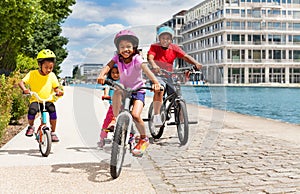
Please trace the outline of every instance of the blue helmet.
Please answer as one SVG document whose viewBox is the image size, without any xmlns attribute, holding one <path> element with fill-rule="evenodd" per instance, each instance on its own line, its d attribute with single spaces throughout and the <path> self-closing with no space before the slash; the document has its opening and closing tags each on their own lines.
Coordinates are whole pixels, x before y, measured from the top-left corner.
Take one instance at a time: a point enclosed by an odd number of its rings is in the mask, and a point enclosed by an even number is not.
<svg viewBox="0 0 300 194">
<path fill-rule="evenodd" d="M 157 32 L 157 34 L 158 38 L 161 34 L 166 33 L 170 34 L 172 38 L 174 37 L 174 33 L 173 29 L 167 26 L 162 26 L 164 27 L 160 27 Z"/>
</svg>

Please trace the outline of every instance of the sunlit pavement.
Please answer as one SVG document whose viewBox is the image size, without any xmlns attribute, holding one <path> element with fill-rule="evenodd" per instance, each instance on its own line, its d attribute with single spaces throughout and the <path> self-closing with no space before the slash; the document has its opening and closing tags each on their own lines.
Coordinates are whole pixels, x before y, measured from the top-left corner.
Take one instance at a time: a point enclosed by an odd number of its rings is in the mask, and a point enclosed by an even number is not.
<svg viewBox="0 0 300 194">
<path fill-rule="evenodd" d="M 57 102 L 58 117 L 58 136 L 61 141 L 54 144 L 50 155 L 46 158 L 42 157 L 38 149 L 38 145 L 33 138 L 24 137 L 25 130 L 19 134 L 0 150 L 0 192 L 5 193 L 141 193 L 298 193 L 300 189 L 300 126 L 259 118 L 205 108 L 192 105 L 188 106 L 189 119 L 193 121 L 197 120 L 198 124 L 190 126 L 190 137 L 187 146 L 180 146 L 175 126 L 167 126 L 161 140 L 152 140 L 146 154 L 141 158 L 136 159 L 127 154 L 126 162 L 120 177 L 115 180 L 111 179 L 109 171 L 110 145 L 106 145 L 105 150 L 99 150 L 96 146 L 99 136 L 99 131 L 108 105 L 100 100 L 101 91 L 90 89 L 65 87 L 66 95 Z M 147 98 L 143 114 L 145 118 L 151 98 Z"/>
</svg>

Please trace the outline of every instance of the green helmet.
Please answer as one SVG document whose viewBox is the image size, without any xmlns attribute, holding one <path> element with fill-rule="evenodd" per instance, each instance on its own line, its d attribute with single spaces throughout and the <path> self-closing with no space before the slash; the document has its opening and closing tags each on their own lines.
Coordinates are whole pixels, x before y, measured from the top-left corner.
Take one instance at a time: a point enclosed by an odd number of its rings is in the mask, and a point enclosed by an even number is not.
<svg viewBox="0 0 300 194">
<path fill-rule="evenodd" d="M 37 56 L 37 60 L 52 58 L 55 59 L 56 57 L 53 51 L 52 51 L 48 49 L 44 49 L 40 51 Z"/>
</svg>

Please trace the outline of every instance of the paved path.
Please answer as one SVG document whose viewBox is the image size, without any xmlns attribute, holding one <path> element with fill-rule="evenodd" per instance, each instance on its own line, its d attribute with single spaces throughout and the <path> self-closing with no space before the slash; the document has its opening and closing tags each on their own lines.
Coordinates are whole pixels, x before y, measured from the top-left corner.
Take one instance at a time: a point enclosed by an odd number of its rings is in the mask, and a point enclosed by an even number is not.
<svg viewBox="0 0 300 194">
<path fill-rule="evenodd" d="M 191 134 L 188 146 L 180 147 L 175 128 L 168 127 L 163 136 L 160 140 L 151 145 L 147 157 L 143 158 L 141 163 L 146 174 L 156 190 L 157 193 L 300 193 L 300 126 L 265 119 L 192 106 L 188 106 L 190 120 L 199 120 L 198 125 L 191 127 Z"/>
<path fill-rule="evenodd" d="M 53 146 L 52 152 L 46 159 L 40 156 L 37 143 L 32 139 L 24 136 L 24 131 L 17 136 L 0 150 L 0 193 L 139 193 L 300 193 L 300 126 L 254 117 L 214 110 L 196 106 L 188 106 L 190 120 L 198 120 L 199 124 L 191 126 L 189 144 L 180 148 L 175 127 L 168 126 L 161 139 L 156 141 L 151 144 L 146 155 L 138 160 L 127 155 L 125 166 L 120 177 L 115 180 L 111 179 L 109 173 L 109 145 L 103 150 L 99 150 L 95 147 L 98 140 L 100 124 L 104 118 L 103 110 L 108 106 L 99 100 L 100 93 L 89 89 L 66 87 L 66 95 L 56 103 L 59 115 L 58 126 L 58 134 L 61 141 Z M 146 110 L 151 99 L 147 99 Z"/>
<path fill-rule="evenodd" d="M 102 122 L 107 109 L 105 104 L 100 99 L 100 92 L 95 90 L 81 88 L 65 87 L 65 96 L 60 99 L 57 103 L 58 120 L 57 133 L 61 141 L 58 143 L 53 143 L 51 154 L 47 157 L 42 157 L 38 149 L 38 145 L 34 138 L 25 137 L 25 129 L 4 146 L 0 150 L 0 193 L 73 193 L 131 193 L 139 191 L 143 187 L 146 189 L 140 193 L 156 193 L 149 182 L 136 159 L 127 155 L 125 166 L 120 177 L 113 181 L 109 172 L 109 167 L 110 151 L 108 146 L 104 151 L 96 148 L 96 144 L 99 139 L 100 122 Z"/>
</svg>

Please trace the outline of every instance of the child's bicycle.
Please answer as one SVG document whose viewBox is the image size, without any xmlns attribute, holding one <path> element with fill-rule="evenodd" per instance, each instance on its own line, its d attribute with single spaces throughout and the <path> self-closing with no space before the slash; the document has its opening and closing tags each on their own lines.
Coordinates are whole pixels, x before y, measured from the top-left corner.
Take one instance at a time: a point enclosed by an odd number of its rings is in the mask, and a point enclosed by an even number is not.
<svg viewBox="0 0 300 194">
<path fill-rule="evenodd" d="M 126 151 L 126 149 L 132 150 L 135 147 L 131 143 L 130 138 L 132 134 L 130 133 L 134 130 L 133 127 L 133 119 L 130 111 L 132 104 L 132 99 L 131 95 L 136 92 L 143 89 L 152 90 L 152 87 L 141 87 L 134 90 L 128 88 L 124 88 L 123 85 L 118 83 L 111 80 L 105 80 L 105 84 L 121 89 L 123 91 L 122 106 L 121 110 L 116 120 L 116 125 L 114 131 L 112 147 L 111 156 L 110 167 L 110 171 L 111 175 L 114 179 L 120 176 L 122 168 Z"/>
<path fill-rule="evenodd" d="M 52 100 L 53 96 L 57 95 L 55 94 L 57 93 L 52 93 L 49 97 L 48 99 L 44 99 L 40 98 L 36 92 L 30 92 L 30 96 L 31 95 L 35 96 L 38 101 L 43 104 L 43 109 L 39 111 L 41 112 L 41 121 L 40 125 L 36 131 L 34 131 L 35 137 L 35 138 L 39 144 L 39 149 L 42 155 L 42 156 L 46 157 L 50 154 L 52 143 L 51 134 L 51 130 L 50 126 L 47 126 L 47 112 L 45 106 L 46 102 Z M 40 106 L 38 106 L 39 108 L 40 109 Z"/>
<path fill-rule="evenodd" d="M 166 97 L 164 97 L 160 112 L 161 112 L 161 118 L 163 125 L 158 128 L 155 127 L 153 121 L 154 114 L 153 107 L 153 101 L 151 104 L 148 111 L 148 118 L 143 120 L 148 122 L 148 126 L 151 134 L 154 139 L 159 139 L 162 135 L 166 124 L 169 125 L 176 125 L 177 129 L 178 137 L 181 145 L 185 145 L 188 141 L 189 135 L 189 124 L 197 124 L 197 121 L 189 121 L 187 112 L 186 103 L 183 97 L 182 98 L 181 88 L 180 84 L 177 82 L 176 77 L 177 74 L 180 74 L 187 70 L 192 71 L 194 67 L 189 67 L 185 68 L 180 68 L 179 72 L 174 73 L 161 69 L 161 71 L 164 77 L 161 77 L 167 82 L 165 83 L 175 91 Z M 170 120 L 172 116 L 172 112 L 174 115 L 174 122 L 165 123 Z"/>
</svg>

